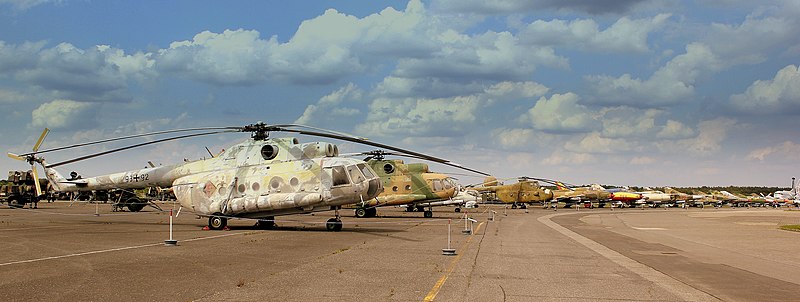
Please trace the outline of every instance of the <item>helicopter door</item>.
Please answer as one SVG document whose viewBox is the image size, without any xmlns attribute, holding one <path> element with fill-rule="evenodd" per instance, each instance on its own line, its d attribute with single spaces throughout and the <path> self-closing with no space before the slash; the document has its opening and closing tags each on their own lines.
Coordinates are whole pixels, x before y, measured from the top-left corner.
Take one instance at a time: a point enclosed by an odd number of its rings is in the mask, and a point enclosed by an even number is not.
<svg viewBox="0 0 800 302">
<path fill-rule="evenodd" d="M 348 177 L 344 167 L 342 166 L 332 166 L 329 171 L 332 181 L 332 187 L 345 186 L 350 184 L 350 180 Z M 327 170 L 329 169 L 324 169 Z"/>
</svg>

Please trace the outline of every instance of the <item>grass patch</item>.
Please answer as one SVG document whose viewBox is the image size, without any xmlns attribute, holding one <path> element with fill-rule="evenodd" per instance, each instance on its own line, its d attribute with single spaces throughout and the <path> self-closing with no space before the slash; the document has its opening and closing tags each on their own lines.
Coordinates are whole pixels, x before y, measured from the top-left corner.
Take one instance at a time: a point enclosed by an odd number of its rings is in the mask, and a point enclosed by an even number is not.
<svg viewBox="0 0 800 302">
<path fill-rule="evenodd" d="M 800 225 L 783 225 L 779 227 L 780 229 L 790 231 L 800 232 Z"/>
</svg>

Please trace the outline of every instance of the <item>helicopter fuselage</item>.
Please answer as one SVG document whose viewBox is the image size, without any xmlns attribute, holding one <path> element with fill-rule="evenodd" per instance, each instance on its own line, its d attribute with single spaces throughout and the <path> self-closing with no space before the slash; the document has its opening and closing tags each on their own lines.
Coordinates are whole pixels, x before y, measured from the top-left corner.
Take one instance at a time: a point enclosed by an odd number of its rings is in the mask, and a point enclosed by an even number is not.
<svg viewBox="0 0 800 302">
<path fill-rule="evenodd" d="M 55 188 L 60 191 L 81 191 L 115 189 L 134 189 L 152 187 L 172 188 L 178 202 L 184 207 L 201 216 L 214 215 L 257 218 L 335 209 L 342 205 L 356 203 L 375 198 L 382 190 L 382 184 L 376 174 L 365 162 L 350 158 L 338 157 L 338 147 L 332 144 L 319 142 L 300 144 L 295 138 L 283 138 L 259 140 L 251 138 L 229 148 L 213 158 L 123 172 L 82 179 L 65 179 L 56 170 L 46 168 L 48 178 L 56 184 Z"/>
</svg>

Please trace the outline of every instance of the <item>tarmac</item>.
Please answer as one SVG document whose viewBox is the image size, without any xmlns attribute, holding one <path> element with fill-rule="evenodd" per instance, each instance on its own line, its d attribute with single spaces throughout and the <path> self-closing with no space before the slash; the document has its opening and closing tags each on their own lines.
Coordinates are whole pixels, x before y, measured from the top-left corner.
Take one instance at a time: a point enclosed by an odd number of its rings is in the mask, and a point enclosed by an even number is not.
<svg viewBox="0 0 800 302">
<path fill-rule="evenodd" d="M 464 213 L 455 213 L 452 207 L 434 207 L 434 218 L 422 218 L 422 213 L 395 208 L 379 208 L 377 218 L 354 218 L 351 210 L 341 210 L 344 229 L 340 232 L 326 232 L 324 223 L 334 212 L 277 217 L 277 229 L 257 230 L 252 220 L 230 220 L 230 231 L 203 231 L 208 220 L 183 211 L 173 221 L 173 236 L 178 246 L 166 246 L 163 241 L 169 239 L 169 212 L 148 207 L 139 213 L 111 212 L 110 204 L 56 202 L 39 204 L 38 209 L 0 207 L 0 291 L 5 301 L 452 301 L 800 301 L 800 233 L 777 229 L 779 225 L 800 224 L 800 211 L 767 208 L 745 209 L 720 208 L 690 209 L 570 209 L 546 210 L 539 207 L 512 210 L 501 205 L 483 205 L 466 213 L 473 221 L 471 234 L 465 234 Z M 448 223 L 454 256 L 442 255 L 442 249 L 448 247 Z M 172 204 L 161 204 L 161 209 L 172 209 Z"/>
</svg>

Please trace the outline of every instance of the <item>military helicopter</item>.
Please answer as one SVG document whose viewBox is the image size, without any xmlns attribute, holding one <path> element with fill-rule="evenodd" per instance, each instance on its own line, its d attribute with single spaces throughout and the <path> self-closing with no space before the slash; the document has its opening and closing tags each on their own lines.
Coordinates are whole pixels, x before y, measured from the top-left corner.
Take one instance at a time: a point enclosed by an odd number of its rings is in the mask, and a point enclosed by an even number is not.
<svg viewBox="0 0 800 302">
<path fill-rule="evenodd" d="M 550 181 L 542 179 L 529 177 L 519 177 L 516 183 L 506 185 L 499 183 L 495 177 L 489 176 L 479 185 L 469 187 L 474 190 L 480 193 L 483 201 L 486 202 L 498 201 L 502 203 L 507 203 L 512 204 L 512 208 L 527 208 L 527 204 L 546 202 L 553 199 L 553 193 L 550 189 L 543 188 L 539 185 L 539 181 Z"/>
<path fill-rule="evenodd" d="M 366 155 L 365 161 L 378 175 L 382 180 L 384 191 L 375 198 L 356 204 L 355 215 L 360 218 L 376 216 L 377 212 L 376 207 L 403 205 L 410 212 L 415 210 L 423 213 L 424 218 L 433 218 L 432 207 L 463 203 L 451 199 L 457 194 L 458 185 L 453 178 L 445 174 L 431 172 L 427 164 L 421 163 L 406 163 L 402 160 L 386 160 L 386 155 L 401 156 L 409 155 L 377 150 L 371 151 L 351 154 L 347 156 Z M 482 175 L 488 174 L 462 166 L 455 166 L 462 169 Z M 409 157 L 420 158 L 415 156 Z"/>
<path fill-rule="evenodd" d="M 32 152 L 20 154 L 7 153 L 10 158 L 28 161 L 34 169 L 37 162 L 45 169 L 47 177 L 57 191 L 83 191 L 113 189 L 135 189 L 151 187 L 171 188 L 181 206 L 200 216 L 208 217 L 208 228 L 216 230 L 226 228 L 228 218 L 258 218 L 257 227 L 274 228 L 274 216 L 335 210 L 335 217 L 327 220 L 326 227 L 329 231 L 338 231 L 342 229 L 339 211 L 342 205 L 353 204 L 373 199 L 383 190 L 380 178 L 364 161 L 339 156 L 338 145 L 322 142 L 300 143 L 297 138 L 269 138 L 270 132 L 285 132 L 343 140 L 390 150 L 445 164 L 454 165 L 446 160 L 336 132 L 302 125 L 270 125 L 260 122 L 244 126 L 179 129 L 133 135 L 43 150 L 37 150 L 48 130 L 43 133 Z M 66 179 L 54 168 L 71 163 L 147 145 L 199 136 L 249 131 L 251 137 L 226 149 L 218 155 L 212 158 L 78 179 Z M 179 133 L 193 132 L 91 154 L 52 164 L 47 163 L 40 154 L 85 146 L 148 136 Z M 127 198 L 128 210 L 139 211 L 144 205 L 133 196 Z"/>
</svg>

